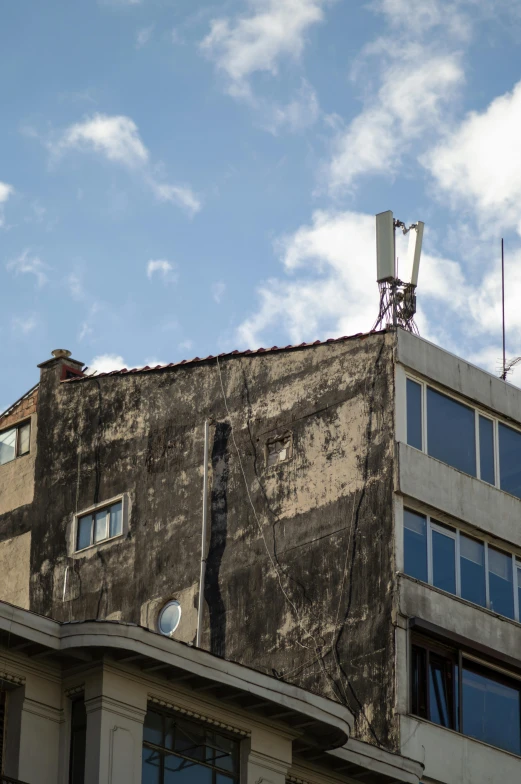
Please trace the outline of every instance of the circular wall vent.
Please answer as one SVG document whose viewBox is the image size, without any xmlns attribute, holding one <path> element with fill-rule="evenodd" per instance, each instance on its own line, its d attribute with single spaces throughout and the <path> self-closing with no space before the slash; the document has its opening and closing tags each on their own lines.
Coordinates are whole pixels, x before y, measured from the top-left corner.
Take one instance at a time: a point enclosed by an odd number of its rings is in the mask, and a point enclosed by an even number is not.
<svg viewBox="0 0 521 784">
<path fill-rule="evenodd" d="M 172 636 L 177 628 L 181 618 L 181 607 L 179 601 L 173 600 L 167 603 L 160 612 L 158 620 L 158 625 L 160 633 L 166 636 Z"/>
</svg>

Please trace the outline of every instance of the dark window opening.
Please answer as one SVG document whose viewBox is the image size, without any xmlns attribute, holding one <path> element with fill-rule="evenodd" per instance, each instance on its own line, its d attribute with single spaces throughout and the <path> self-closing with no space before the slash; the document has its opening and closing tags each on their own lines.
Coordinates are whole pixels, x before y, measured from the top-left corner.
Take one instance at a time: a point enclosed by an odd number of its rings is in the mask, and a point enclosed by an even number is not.
<svg viewBox="0 0 521 784">
<path fill-rule="evenodd" d="M 292 457 L 293 448 L 291 432 L 286 434 L 268 439 L 266 443 L 266 464 L 269 467 L 288 460 Z"/>
<path fill-rule="evenodd" d="M 84 784 L 85 778 L 86 744 L 86 733 L 87 725 L 85 703 L 83 697 L 73 700 L 71 707 L 71 725 L 70 748 L 69 779 L 69 784 Z"/>
<path fill-rule="evenodd" d="M 411 669 L 411 710 L 413 714 L 444 727 L 460 731 L 465 735 L 521 756 L 521 681 L 472 660 L 462 650 L 448 648 L 432 640 L 415 635 L 413 639 Z"/>
<path fill-rule="evenodd" d="M 474 410 L 459 402 L 428 387 L 427 392 L 427 450 L 429 455 L 472 476 L 476 476 L 476 451 L 475 414 Z"/>
<path fill-rule="evenodd" d="M 149 709 L 146 715 L 144 724 L 142 766 L 142 784 L 239 784 L 239 741 L 211 728 L 193 721 L 178 718 L 173 715 Z"/>
<path fill-rule="evenodd" d="M 411 379 L 407 379 L 407 387 L 406 391 L 407 399 L 407 443 L 421 451 L 423 447 L 422 442 L 422 386 Z"/>
</svg>

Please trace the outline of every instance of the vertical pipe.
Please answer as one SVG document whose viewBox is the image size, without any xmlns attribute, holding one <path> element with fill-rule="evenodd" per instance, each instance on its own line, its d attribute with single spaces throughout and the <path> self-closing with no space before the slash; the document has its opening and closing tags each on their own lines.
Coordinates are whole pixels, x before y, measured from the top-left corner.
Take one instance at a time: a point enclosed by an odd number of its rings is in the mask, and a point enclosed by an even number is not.
<svg viewBox="0 0 521 784">
<path fill-rule="evenodd" d="M 503 366 L 502 379 L 506 381 L 506 346 L 505 323 L 505 284 L 504 261 L 504 240 L 502 237 L 501 242 L 501 254 L 502 276 L 502 330 L 503 352 Z"/>
<path fill-rule="evenodd" d="M 207 555 L 206 550 L 208 510 L 208 458 L 209 436 L 209 425 L 207 419 L 204 425 L 204 458 L 203 481 L 203 504 L 201 542 L 201 550 L 200 573 L 199 588 L 198 611 L 196 642 L 196 647 L 201 647 L 203 617 L 204 597 L 204 587 L 206 567 L 206 559 Z"/>
</svg>

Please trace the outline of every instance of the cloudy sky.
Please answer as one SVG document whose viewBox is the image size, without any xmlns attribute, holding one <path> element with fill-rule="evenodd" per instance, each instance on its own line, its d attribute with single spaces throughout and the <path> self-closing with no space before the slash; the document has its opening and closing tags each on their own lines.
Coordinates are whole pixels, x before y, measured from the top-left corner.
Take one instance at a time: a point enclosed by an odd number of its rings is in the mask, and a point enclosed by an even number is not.
<svg viewBox="0 0 521 784">
<path fill-rule="evenodd" d="M 370 330 L 377 314 L 374 214 L 391 208 L 398 219 L 427 223 L 418 291 L 420 332 L 425 337 L 495 372 L 501 353 L 500 300 L 500 237 L 506 242 L 508 357 L 521 355 L 521 7 L 517 0 L 204 0 L 3 0 L 0 4 L 0 290 L 3 296 L 0 316 L 1 410 L 37 381 L 36 365 L 58 347 L 71 349 L 74 357 L 102 370 L 167 362 L 239 348 L 280 345 Z"/>
</svg>

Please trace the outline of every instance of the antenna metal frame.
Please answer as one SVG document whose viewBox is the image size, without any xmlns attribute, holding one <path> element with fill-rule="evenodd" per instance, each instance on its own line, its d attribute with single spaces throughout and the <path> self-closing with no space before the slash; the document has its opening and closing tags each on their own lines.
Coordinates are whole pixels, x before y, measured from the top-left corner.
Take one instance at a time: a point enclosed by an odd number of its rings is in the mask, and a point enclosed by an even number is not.
<svg viewBox="0 0 521 784">
<path fill-rule="evenodd" d="M 400 327 L 419 336 L 419 331 L 414 320 L 416 312 L 416 290 L 424 224 L 420 221 L 407 227 L 405 223 L 392 217 L 392 211 L 387 213 L 381 213 L 377 218 L 377 267 L 380 272 L 381 261 L 378 251 L 378 240 L 382 245 L 383 220 L 388 221 L 388 229 L 392 220 L 392 245 L 395 249 L 395 239 L 396 229 L 401 229 L 404 236 L 412 230 L 416 230 L 416 237 L 411 236 L 409 247 L 409 255 L 411 263 L 412 282 L 405 282 L 396 277 L 396 262 L 395 264 L 395 276 L 379 279 L 378 283 L 380 294 L 379 315 L 373 327 L 373 331 L 383 327 Z M 378 219 L 381 215 L 380 223 Z"/>
</svg>

